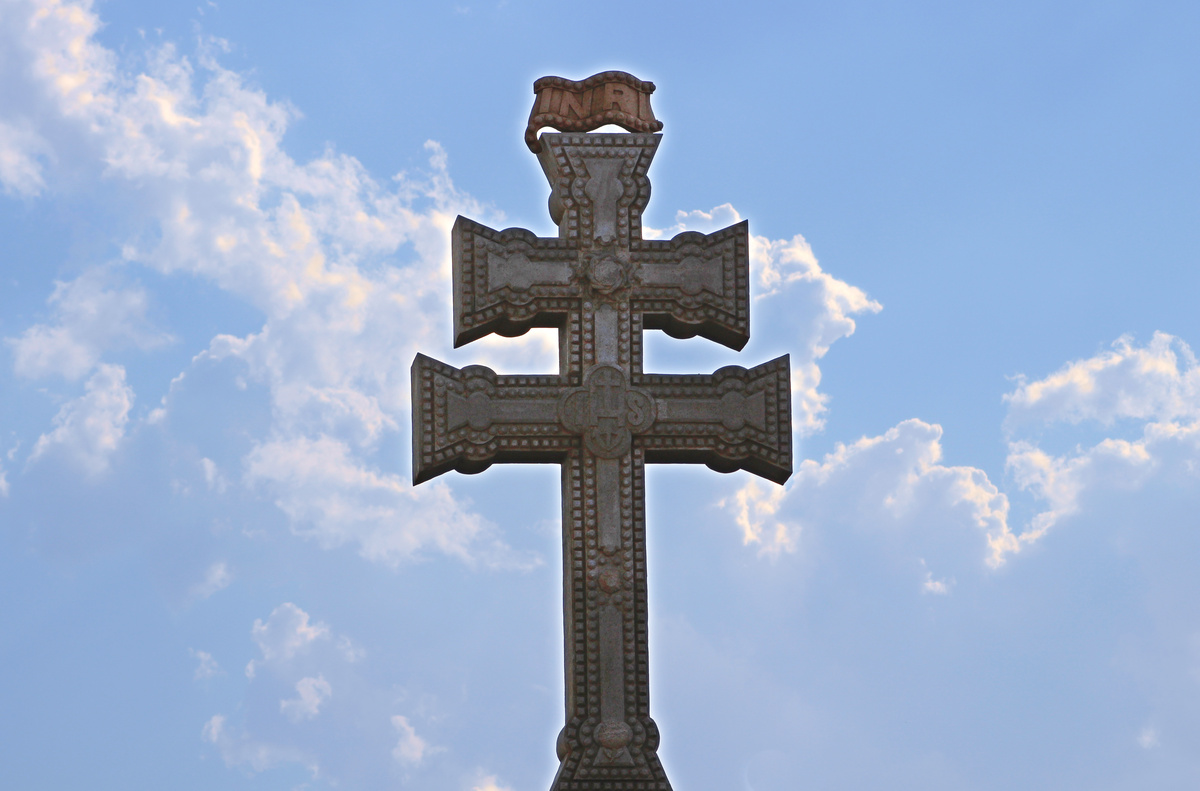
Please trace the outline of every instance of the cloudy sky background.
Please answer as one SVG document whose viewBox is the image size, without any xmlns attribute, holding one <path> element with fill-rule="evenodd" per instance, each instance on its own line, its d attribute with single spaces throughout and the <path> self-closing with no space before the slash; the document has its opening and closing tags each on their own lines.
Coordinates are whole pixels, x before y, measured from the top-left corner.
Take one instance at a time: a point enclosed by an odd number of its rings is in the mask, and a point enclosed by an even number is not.
<svg viewBox="0 0 1200 791">
<path fill-rule="evenodd" d="M 793 4 L 788 7 L 616 2 L 597 8 L 545 2 L 353 4 L 0 0 L 0 774 L 4 788 L 429 789 L 433 791 L 528 791 L 549 787 L 562 708 L 558 468 L 510 466 L 410 487 L 408 369 L 415 352 L 515 373 L 554 370 L 554 337 L 538 333 L 450 350 L 448 230 L 457 214 L 552 235 L 545 180 L 521 139 L 536 77 L 624 69 L 658 84 L 653 105 L 665 127 L 645 223 L 665 235 L 749 219 L 753 241 L 752 343 L 741 353 L 648 332 L 647 370 L 700 372 L 792 354 L 797 467 L 787 486 L 697 468 L 652 468 L 649 479 L 652 694 L 666 771 L 679 791 L 830 789 L 1194 789 L 1200 781 L 1200 370 L 1200 216 L 1200 10 L 1192 3 Z"/>
</svg>

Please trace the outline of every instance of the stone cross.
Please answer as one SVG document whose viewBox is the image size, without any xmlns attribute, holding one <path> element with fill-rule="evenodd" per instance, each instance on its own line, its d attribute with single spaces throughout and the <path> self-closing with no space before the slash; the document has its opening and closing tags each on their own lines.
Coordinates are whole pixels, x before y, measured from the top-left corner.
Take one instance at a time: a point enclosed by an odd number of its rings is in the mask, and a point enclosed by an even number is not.
<svg viewBox="0 0 1200 791">
<path fill-rule="evenodd" d="M 699 335 L 739 350 L 748 340 L 748 227 L 746 221 L 711 234 L 685 232 L 668 241 L 642 240 L 641 216 L 651 192 L 646 173 L 662 135 L 642 133 L 541 134 L 538 157 L 551 186 L 550 213 L 559 230 L 559 238 L 540 238 L 522 228 L 497 231 L 460 216 L 452 230 L 455 347 L 492 333 L 515 337 L 536 326 L 559 329 L 560 366 L 558 375 L 500 375 L 481 365 L 461 370 L 419 354 L 412 365 L 413 477 L 417 484 L 450 470 L 476 474 L 496 462 L 561 464 L 562 478 L 566 722 L 556 742 L 560 766 L 551 791 L 671 791 L 657 754 L 659 733 L 649 711 L 649 689 L 644 477 L 645 463 L 704 463 L 721 473 L 744 469 L 782 484 L 792 472 L 789 363 L 787 355 L 749 370 L 729 365 L 710 375 L 651 375 L 642 371 L 642 330 L 658 328 L 679 339 Z"/>
</svg>

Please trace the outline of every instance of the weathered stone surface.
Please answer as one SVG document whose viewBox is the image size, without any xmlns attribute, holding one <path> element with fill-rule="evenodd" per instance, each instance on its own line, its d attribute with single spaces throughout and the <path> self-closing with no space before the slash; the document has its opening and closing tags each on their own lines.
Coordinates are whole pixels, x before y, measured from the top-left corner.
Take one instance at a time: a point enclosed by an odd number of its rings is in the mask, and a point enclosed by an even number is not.
<svg viewBox="0 0 1200 791">
<path fill-rule="evenodd" d="M 459 216 L 452 233 L 456 347 L 491 333 L 518 335 L 533 327 L 558 327 L 561 369 L 557 375 L 500 375 L 481 365 L 458 369 L 418 354 L 412 368 L 414 482 L 419 483 L 451 469 L 474 474 L 497 462 L 542 462 L 562 464 L 566 723 L 556 745 L 561 765 L 552 787 L 556 791 L 669 791 L 670 785 L 657 757 L 658 731 L 649 711 L 644 484 L 645 463 L 703 463 L 720 472 L 744 469 L 782 484 L 792 472 L 789 364 L 785 356 L 751 369 L 729 366 L 709 375 L 656 375 L 642 372 L 642 331 L 654 327 L 677 337 L 702 336 L 739 350 L 748 340 L 748 225 L 744 222 L 711 234 L 685 233 L 664 242 L 641 239 L 641 216 L 651 192 L 646 173 L 661 136 L 654 134 L 542 134 L 539 158 L 551 186 L 550 209 L 560 237 L 546 240 L 520 228 L 497 231 Z"/>
</svg>

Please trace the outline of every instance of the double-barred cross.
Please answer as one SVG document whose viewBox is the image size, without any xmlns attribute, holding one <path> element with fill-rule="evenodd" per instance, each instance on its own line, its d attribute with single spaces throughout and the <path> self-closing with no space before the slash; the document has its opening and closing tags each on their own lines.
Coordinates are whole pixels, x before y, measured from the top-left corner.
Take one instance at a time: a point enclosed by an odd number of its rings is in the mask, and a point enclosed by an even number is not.
<svg viewBox="0 0 1200 791">
<path fill-rule="evenodd" d="M 750 369 L 730 365 L 710 375 L 661 375 L 642 372 L 642 331 L 657 328 L 679 338 L 699 335 L 739 350 L 748 340 L 748 229 L 746 221 L 709 235 L 687 231 L 666 242 L 641 239 L 641 215 L 651 193 L 646 173 L 660 140 L 659 134 L 541 134 L 539 159 L 551 186 L 550 213 L 560 231 L 558 239 L 539 238 L 522 228 L 497 231 L 460 216 L 452 231 L 455 338 L 456 347 L 494 332 L 513 337 L 535 326 L 559 328 L 560 368 L 558 375 L 500 375 L 481 365 L 458 369 L 419 354 L 412 367 L 413 475 L 416 484 L 448 471 L 476 473 L 497 462 L 562 464 L 566 723 L 556 743 L 560 764 L 553 791 L 671 790 L 657 755 L 659 734 L 649 710 L 644 472 L 646 463 L 704 463 L 721 473 L 744 469 L 782 484 L 792 470 L 789 364 L 786 356 Z"/>
</svg>

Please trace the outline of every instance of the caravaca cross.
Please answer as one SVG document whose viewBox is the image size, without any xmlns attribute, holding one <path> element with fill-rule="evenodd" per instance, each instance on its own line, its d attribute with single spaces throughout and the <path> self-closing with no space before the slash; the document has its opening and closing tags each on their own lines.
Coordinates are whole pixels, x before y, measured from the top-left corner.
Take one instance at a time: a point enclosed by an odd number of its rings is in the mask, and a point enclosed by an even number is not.
<svg viewBox="0 0 1200 791">
<path fill-rule="evenodd" d="M 662 135 L 648 103 L 655 86 L 622 72 L 605 72 L 579 82 L 553 77 L 538 79 L 526 142 L 537 155 L 551 187 L 550 214 L 559 228 L 559 238 L 540 238 L 522 228 L 497 231 L 459 216 L 452 231 L 455 347 L 493 333 L 515 337 L 534 327 L 558 327 L 560 358 L 558 375 L 500 375 L 481 365 L 458 369 L 418 354 L 412 367 L 413 475 L 416 484 L 450 470 L 476 474 L 496 462 L 561 464 L 562 476 L 566 722 L 556 745 L 561 764 L 552 791 L 671 791 L 657 754 L 659 734 L 649 710 L 644 480 L 646 463 L 703 463 L 723 473 L 744 469 L 782 484 L 792 472 L 789 363 L 785 356 L 751 369 L 729 366 L 708 375 L 657 375 L 642 371 L 642 330 L 659 329 L 678 339 L 699 335 L 738 350 L 748 342 L 748 227 L 746 221 L 709 235 L 687 231 L 666 242 L 641 239 L 641 216 L 651 192 L 646 173 Z M 630 133 L 589 133 L 604 124 L 618 124 Z M 563 131 L 536 136 L 543 125 Z"/>
</svg>

